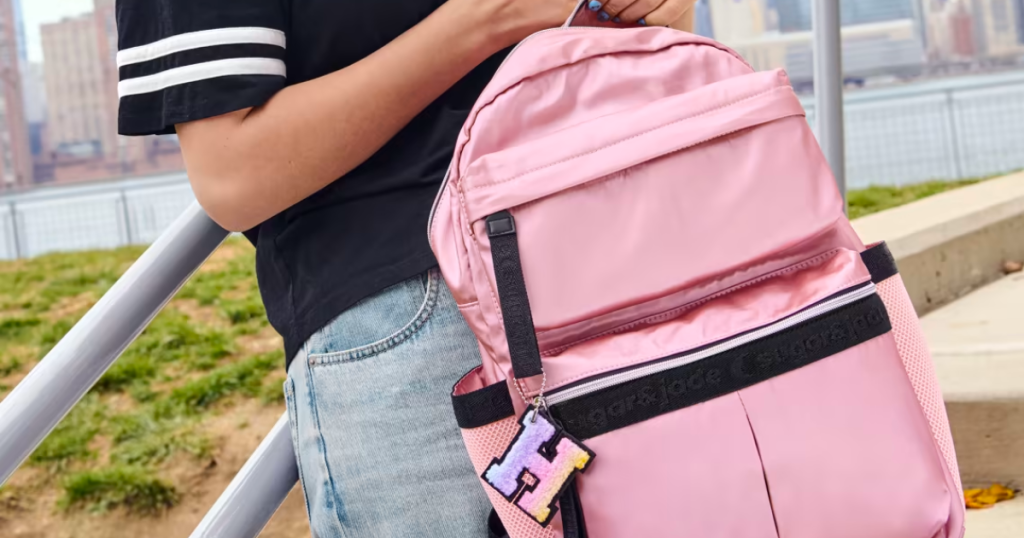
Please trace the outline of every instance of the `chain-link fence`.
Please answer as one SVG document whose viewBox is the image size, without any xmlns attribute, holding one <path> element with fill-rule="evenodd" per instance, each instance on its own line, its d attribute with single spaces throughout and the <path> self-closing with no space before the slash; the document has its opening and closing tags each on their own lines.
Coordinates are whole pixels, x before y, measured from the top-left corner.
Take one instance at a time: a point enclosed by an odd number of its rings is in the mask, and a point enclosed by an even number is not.
<svg viewBox="0 0 1024 538">
<path fill-rule="evenodd" d="M 849 93 L 846 98 L 847 187 L 859 188 L 874 184 L 899 185 L 931 180 L 982 177 L 1024 168 L 1024 71 L 1003 74 L 968 77 L 898 87 Z M 155 178 L 120 181 L 85 187 L 50 187 L 19 195 L 0 197 L 0 260 L 34 256 L 48 252 L 104 248 L 149 243 L 194 200 L 184 173 Z M 803 103 L 814 126 L 814 102 L 808 98 Z"/>
<path fill-rule="evenodd" d="M 55 187 L 40 189 L 23 194 L 0 197 L 0 260 L 35 256 L 49 252 L 112 248 L 126 245 L 151 243 L 194 199 L 185 174 L 175 174 L 156 178 L 127 180 L 87 186 Z"/>
<path fill-rule="evenodd" d="M 1024 168 L 1024 72 L 1010 72 L 1005 74 L 965 77 L 892 88 L 848 93 L 845 100 L 847 185 L 852 189 L 875 185 L 901 185 L 925 181 L 983 177 Z M 806 99 L 803 103 L 814 126 L 814 99 Z"/>
</svg>

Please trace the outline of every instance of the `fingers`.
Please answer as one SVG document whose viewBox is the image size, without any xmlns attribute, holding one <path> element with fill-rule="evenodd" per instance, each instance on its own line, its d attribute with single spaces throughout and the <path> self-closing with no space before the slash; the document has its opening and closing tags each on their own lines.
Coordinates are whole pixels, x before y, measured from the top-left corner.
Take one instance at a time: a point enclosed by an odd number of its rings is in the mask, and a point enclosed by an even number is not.
<svg viewBox="0 0 1024 538">
<path fill-rule="evenodd" d="M 603 11 L 608 14 L 612 18 L 617 17 L 622 11 L 636 0 L 607 0 L 603 6 Z"/>
<path fill-rule="evenodd" d="M 650 26 L 669 26 L 679 22 L 688 12 L 692 13 L 696 0 L 603 0 L 590 0 L 585 8 L 598 13 L 598 18 L 603 21 L 611 20 L 629 24 L 637 23 Z"/>
<path fill-rule="evenodd" d="M 694 6 L 696 0 L 666 0 L 653 8 L 644 15 L 640 15 L 644 20 L 648 26 L 669 26 L 682 18 L 684 14 Z M 622 19 L 627 21 L 631 13 L 623 13 Z"/>
<path fill-rule="evenodd" d="M 636 0 L 621 11 L 617 16 L 625 23 L 637 23 L 643 18 L 645 25 L 655 25 L 646 17 L 660 7 L 663 0 Z M 678 2 L 681 0 L 668 0 L 664 3 Z M 661 23 L 663 25 L 668 23 Z"/>
</svg>

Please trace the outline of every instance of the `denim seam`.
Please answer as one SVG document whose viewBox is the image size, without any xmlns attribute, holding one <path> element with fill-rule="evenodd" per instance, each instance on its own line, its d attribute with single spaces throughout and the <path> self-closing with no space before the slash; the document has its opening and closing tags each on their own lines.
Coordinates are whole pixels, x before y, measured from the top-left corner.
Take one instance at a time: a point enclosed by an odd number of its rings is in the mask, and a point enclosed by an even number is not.
<svg viewBox="0 0 1024 538">
<path fill-rule="evenodd" d="M 345 533 L 342 521 L 348 518 L 341 513 L 343 506 L 343 500 L 339 498 L 334 480 L 334 476 L 331 470 L 327 455 L 327 448 L 320 424 L 319 411 L 311 368 L 311 366 L 307 361 L 306 370 L 306 383 L 309 394 L 310 410 L 316 431 L 318 445 L 320 454 L 324 468 L 329 489 L 327 493 L 331 495 L 334 506 L 334 513 L 337 524 L 337 528 L 342 534 L 343 538 Z"/>
<path fill-rule="evenodd" d="M 285 382 L 284 390 L 286 398 L 292 437 L 293 450 L 295 451 L 296 463 L 300 481 L 300 486 L 303 491 L 303 498 L 308 519 L 312 520 L 312 514 L 308 500 L 307 483 L 305 476 L 298 439 L 299 431 L 298 420 L 298 416 L 294 391 L 294 381 L 289 375 Z"/>
<path fill-rule="evenodd" d="M 352 349 L 343 351 L 312 355 L 308 357 L 309 366 L 318 366 L 356 361 L 365 359 L 379 354 L 394 348 L 414 336 L 431 318 L 438 301 L 439 289 L 439 276 L 436 269 L 431 269 L 429 273 L 427 290 L 422 304 L 414 319 L 401 329 L 392 335 L 373 343 Z"/>
</svg>

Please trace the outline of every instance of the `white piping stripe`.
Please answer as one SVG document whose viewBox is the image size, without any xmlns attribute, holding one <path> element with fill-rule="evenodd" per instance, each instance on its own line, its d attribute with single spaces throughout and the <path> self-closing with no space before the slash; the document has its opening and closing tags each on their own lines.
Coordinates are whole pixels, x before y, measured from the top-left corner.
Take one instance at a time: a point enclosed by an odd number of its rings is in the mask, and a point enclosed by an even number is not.
<svg viewBox="0 0 1024 538">
<path fill-rule="evenodd" d="M 219 77 L 237 75 L 270 75 L 286 77 L 286 67 L 284 61 L 278 59 L 260 58 L 238 58 L 212 61 L 172 69 L 152 75 L 125 80 L 118 84 L 119 97 L 123 97 L 159 91 L 172 86 Z"/>
<path fill-rule="evenodd" d="M 286 40 L 285 33 L 279 30 L 255 27 L 237 27 L 193 32 L 182 34 L 163 39 L 147 45 L 127 49 L 117 52 L 116 61 L 118 68 L 128 65 L 147 61 L 183 51 L 214 46 L 240 44 L 262 44 L 278 46 L 282 48 L 286 48 Z"/>
</svg>

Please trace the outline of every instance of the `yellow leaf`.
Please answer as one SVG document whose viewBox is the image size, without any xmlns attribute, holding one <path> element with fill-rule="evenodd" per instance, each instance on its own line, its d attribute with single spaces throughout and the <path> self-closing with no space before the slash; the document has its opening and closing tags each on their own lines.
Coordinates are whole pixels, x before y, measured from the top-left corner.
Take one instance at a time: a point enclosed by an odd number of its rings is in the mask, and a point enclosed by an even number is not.
<svg viewBox="0 0 1024 538">
<path fill-rule="evenodd" d="M 1008 488 L 999 484 L 994 484 L 988 488 L 979 488 L 964 490 L 965 504 L 968 509 L 981 509 L 988 508 L 999 502 L 1009 500 L 1015 498 L 1015 492 Z"/>
</svg>

